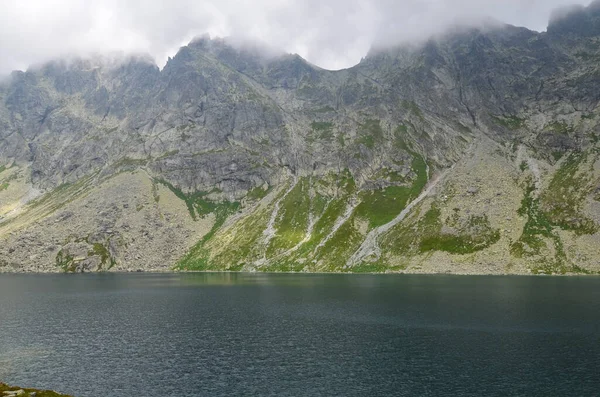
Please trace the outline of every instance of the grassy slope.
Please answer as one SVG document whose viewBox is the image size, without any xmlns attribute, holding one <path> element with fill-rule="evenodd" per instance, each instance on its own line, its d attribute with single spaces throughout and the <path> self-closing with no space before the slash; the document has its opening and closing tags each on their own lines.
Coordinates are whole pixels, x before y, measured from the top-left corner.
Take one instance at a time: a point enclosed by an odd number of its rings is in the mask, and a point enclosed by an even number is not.
<svg viewBox="0 0 600 397">
<path fill-rule="evenodd" d="M 177 267 L 184 270 L 236 270 L 253 268 L 257 261 L 260 265 L 257 270 L 274 271 L 343 271 L 347 260 L 359 247 L 367 233 L 374 228 L 392 221 L 406 206 L 409 201 L 417 197 L 427 183 L 427 165 L 421 156 L 407 147 L 400 137 L 395 136 L 396 149 L 408 153 L 413 159 L 411 165 L 412 175 L 400 178 L 390 171 L 385 173 L 389 186 L 380 189 L 359 190 L 350 172 L 346 170 L 337 175 L 333 173 L 322 177 L 301 177 L 291 190 L 282 189 L 267 206 L 259 206 L 252 212 L 228 227 L 219 229 L 198 243 L 180 262 Z M 355 144 L 368 146 L 383 139 L 383 132 L 377 120 L 367 120 L 363 126 L 363 136 Z M 274 219 L 275 235 L 266 242 L 264 233 L 278 200 L 279 210 Z M 263 199 L 252 191 L 247 198 L 251 202 Z M 329 130 L 329 125 L 314 124 L 313 130 Z"/>
</svg>

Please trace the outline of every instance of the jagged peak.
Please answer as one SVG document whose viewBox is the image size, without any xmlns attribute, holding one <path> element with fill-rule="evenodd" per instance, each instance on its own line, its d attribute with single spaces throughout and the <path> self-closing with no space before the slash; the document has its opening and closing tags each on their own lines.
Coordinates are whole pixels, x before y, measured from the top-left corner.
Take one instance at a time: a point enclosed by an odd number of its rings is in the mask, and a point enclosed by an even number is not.
<svg viewBox="0 0 600 397">
<path fill-rule="evenodd" d="M 216 55 L 225 51 L 234 51 L 241 54 L 254 56 L 268 60 L 286 55 L 287 53 L 282 50 L 269 45 L 261 41 L 236 36 L 220 37 L 211 38 L 210 34 L 206 34 L 198 36 L 191 40 L 188 46 L 194 48 L 206 51 Z"/>
<path fill-rule="evenodd" d="M 241 72 L 253 74 L 261 73 L 266 69 L 274 68 L 279 70 L 288 67 L 298 70 L 298 68 L 316 70 L 322 69 L 312 64 L 297 54 L 291 54 L 258 41 L 235 37 L 218 37 L 212 38 L 207 33 L 195 38 L 186 46 L 181 47 L 176 55 L 168 60 L 167 65 L 173 65 L 173 63 L 193 61 L 198 57 L 195 53 L 206 55 Z"/>
<path fill-rule="evenodd" d="M 537 34 L 537 33 L 526 28 L 503 23 L 493 18 L 486 18 L 469 24 L 457 24 L 450 27 L 442 32 L 418 41 L 403 42 L 393 45 L 375 45 L 371 47 L 366 57 L 361 60 L 361 63 L 376 57 L 383 56 L 404 56 L 420 52 L 424 49 L 436 47 L 438 44 L 453 42 L 467 42 L 475 39 L 482 40 L 490 39 L 502 41 L 519 40 L 524 36 L 528 37 Z"/>
<path fill-rule="evenodd" d="M 600 0 L 595 0 L 586 7 L 582 5 L 573 5 L 557 8 L 552 12 L 547 31 L 551 34 L 574 34 L 584 36 L 591 36 L 600 35 Z"/>
</svg>

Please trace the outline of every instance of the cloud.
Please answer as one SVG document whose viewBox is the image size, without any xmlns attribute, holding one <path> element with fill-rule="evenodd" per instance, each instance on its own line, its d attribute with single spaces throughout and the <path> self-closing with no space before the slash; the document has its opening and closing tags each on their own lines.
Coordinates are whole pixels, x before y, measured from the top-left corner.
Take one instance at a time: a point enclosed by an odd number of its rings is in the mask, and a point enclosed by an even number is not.
<svg viewBox="0 0 600 397">
<path fill-rule="evenodd" d="M 97 0 L 92 2 L 84 0 L 0 0 L 0 74 L 62 56 L 114 52 L 135 53 L 146 52 L 152 55 L 160 66 L 182 46 L 188 43 L 193 37 L 206 33 L 216 36 L 237 36 L 261 41 L 289 52 L 297 53 L 319 66 L 331 69 L 348 67 L 358 62 L 373 44 L 384 45 L 423 38 L 442 31 L 451 25 L 473 21 L 487 17 L 536 30 L 544 30 L 550 17 L 552 10 L 560 6 L 590 3 L 582 0 L 318 0 Z"/>
</svg>

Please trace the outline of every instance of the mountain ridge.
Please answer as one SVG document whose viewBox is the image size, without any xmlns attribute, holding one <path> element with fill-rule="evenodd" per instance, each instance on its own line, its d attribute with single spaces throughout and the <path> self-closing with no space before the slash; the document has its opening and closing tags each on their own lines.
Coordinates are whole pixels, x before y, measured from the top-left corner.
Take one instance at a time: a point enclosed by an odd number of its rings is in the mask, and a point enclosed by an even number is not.
<svg viewBox="0 0 600 397">
<path fill-rule="evenodd" d="M 599 259 L 592 249 L 598 240 L 598 138 L 600 9 L 597 2 L 552 22 L 544 34 L 506 25 L 493 29 L 469 29 L 410 48 L 398 47 L 370 54 L 354 67 L 338 71 L 323 70 L 294 55 L 267 56 L 231 46 L 223 39 L 199 38 L 181 49 L 161 70 L 142 56 L 110 67 L 92 67 L 83 60 L 68 66 L 57 62 L 13 75 L 11 82 L 0 85 L 0 183 L 0 271 L 68 271 L 152 269 L 278 271 L 393 271 L 474 273 L 580 273 L 600 271 Z M 376 252 L 353 260 L 367 236 L 403 216 L 376 238 Z M 427 195 L 420 196 L 441 173 L 447 176 Z"/>
</svg>

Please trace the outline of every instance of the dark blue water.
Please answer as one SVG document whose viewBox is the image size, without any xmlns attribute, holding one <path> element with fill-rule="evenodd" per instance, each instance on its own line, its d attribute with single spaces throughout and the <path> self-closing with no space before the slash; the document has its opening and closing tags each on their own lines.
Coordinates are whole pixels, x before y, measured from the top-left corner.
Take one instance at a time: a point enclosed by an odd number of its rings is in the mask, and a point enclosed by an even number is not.
<svg viewBox="0 0 600 397">
<path fill-rule="evenodd" d="M 55 389 L 78 396 L 204 396 L 255 395 L 424 396 L 442 395 L 503 396 L 600 395 L 600 278 L 397 276 L 198 274 L 103 274 L 97 275 L 0 275 L 0 380 L 22 386 Z"/>
</svg>

